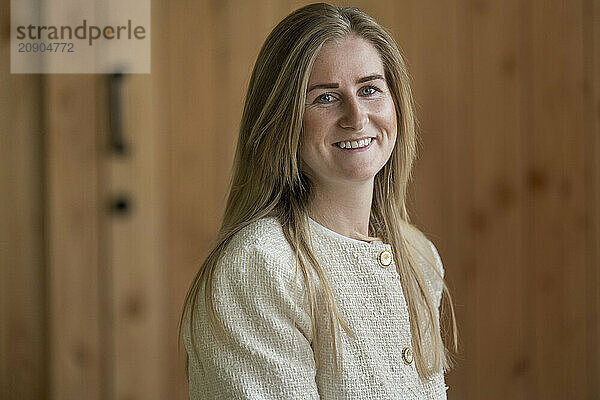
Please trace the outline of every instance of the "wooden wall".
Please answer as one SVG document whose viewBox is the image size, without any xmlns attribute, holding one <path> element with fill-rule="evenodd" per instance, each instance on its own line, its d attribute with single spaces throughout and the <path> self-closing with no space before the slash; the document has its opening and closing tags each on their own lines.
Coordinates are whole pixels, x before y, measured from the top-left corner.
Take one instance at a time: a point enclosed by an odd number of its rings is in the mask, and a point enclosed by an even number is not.
<svg viewBox="0 0 600 400">
<path fill-rule="evenodd" d="M 569 398 L 599 398 L 598 266 L 600 268 L 598 217 L 599 148 L 598 143 L 598 45 L 599 2 L 474 1 L 460 2 L 438 10 L 422 4 L 418 12 L 420 23 L 418 39 L 407 42 L 416 82 L 417 99 L 421 100 L 424 144 L 415 187 L 415 208 L 420 221 L 436 242 L 447 265 L 449 281 L 453 286 L 461 323 L 463 351 L 459 359 L 459 368 L 448 377 L 453 398 Z"/>
<path fill-rule="evenodd" d="M 126 135 L 134 147 L 130 158 L 106 155 L 106 76 L 9 75 L 8 59 L 8 0 L 2 0 L 0 10 L 0 282 L 0 398 L 15 399 L 72 398 L 187 399 L 183 354 L 177 354 L 177 324 L 185 292 L 217 229 L 224 203 L 245 89 L 259 48 L 274 24 L 306 1 L 152 1 L 152 74 L 129 76 L 124 85 Z M 342 1 L 335 4 L 359 6 L 391 30 L 406 53 L 422 128 L 422 141 L 410 198 L 414 220 L 437 245 L 445 265 L 459 320 L 461 349 L 456 368 L 447 377 L 449 399 L 600 399 L 600 52 L 600 0 L 547 1 L 446 0 L 442 1 Z M 120 217 L 106 210 L 118 194 L 131 199 L 129 214 Z"/>
</svg>

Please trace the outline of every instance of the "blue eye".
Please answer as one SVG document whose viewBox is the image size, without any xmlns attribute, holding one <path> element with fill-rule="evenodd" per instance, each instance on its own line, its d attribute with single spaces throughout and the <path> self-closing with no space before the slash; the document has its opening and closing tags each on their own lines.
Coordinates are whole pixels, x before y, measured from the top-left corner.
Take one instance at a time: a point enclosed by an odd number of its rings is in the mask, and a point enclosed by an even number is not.
<svg viewBox="0 0 600 400">
<path fill-rule="evenodd" d="M 331 94 L 327 93 L 326 93 L 319 96 L 315 99 L 315 103 L 326 104 L 331 102 L 332 100 L 333 102 L 333 97 Z"/>
<path fill-rule="evenodd" d="M 361 92 L 362 94 L 368 96 L 372 95 L 380 91 L 379 89 L 373 86 L 367 86 L 363 88 L 362 87 Z"/>
</svg>

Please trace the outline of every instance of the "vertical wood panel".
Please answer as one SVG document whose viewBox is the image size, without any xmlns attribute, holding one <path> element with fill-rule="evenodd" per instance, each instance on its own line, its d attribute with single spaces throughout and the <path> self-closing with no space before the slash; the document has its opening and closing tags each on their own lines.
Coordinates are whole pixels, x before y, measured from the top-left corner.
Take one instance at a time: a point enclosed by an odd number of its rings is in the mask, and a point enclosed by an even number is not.
<svg viewBox="0 0 600 400">
<path fill-rule="evenodd" d="M 587 349 L 587 399 L 593 399 L 600 398 L 600 345 L 599 341 L 600 333 L 600 185 L 600 2 L 596 0 L 588 0 L 583 2 L 583 33 L 584 47 L 583 51 L 585 75 L 584 97 L 585 103 L 586 183 L 586 211 L 588 220 L 587 229 L 587 285 L 586 289 L 588 309 L 587 339 L 586 343 Z"/>
<path fill-rule="evenodd" d="M 106 392 L 107 397 L 113 399 L 155 399 L 176 398 L 177 388 L 169 379 L 173 369 L 169 362 L 169 355 L 176 352 L 176 341 L 171 333 L 177 329 L 170 323 L 168 303 L 167 237 L 166 226 L 166 158 L 170 131 L 164 127 L 168 117 L 169 103 L 165 99 L 165 85 L 169 83 L 155 77 L 165 77 L 164 71 L 168 68 L 166 39 L 169 31 L 167 4 L 161 1 L 152 1 L 152 31 L 151 75 L 128 74 L 123 77 L 122 91 L 123 133 L 127 148 L 125 155 L 104 151 L 102 199 L 108 204 L 122 198 L 129 202 L 126 213 L 106 213 L 102 230 L 105 237 L 105 259 L 107 284 L 110 295 L 107 312 L 111 330 L 111 340 L 107 350 L 110 354 L 106 380 L 110 385 Z M 108 110 L 103 110 L 104 120 L 97 122 L 103 132 L 108 132 Z"/>
<path fill-rule="evenodd" d="M 100 399 L 101 387 L 100 289 L 98 285 L 99 267 L 99 250 L 98 225 L 101 207 L 98 201 L 98 146 L 96 138 L 95 80 L 93 76 L 59 75 L 48 75 L 45 82 L 46 140 L 47 197 L 49 301 L 50 397 L 54 399 Z"/>
<path fill-rule="evenodd" d="M 531 49 L 532 43 L 532 32 L 530 27 L 532 15 L 532 5 L 530 1 L 521 3 L 519 32 L 521 36 L 522 45 L 519 54 L 522 66 L 521 93 L 522 110 L 520 114 L 522 137 L 521 143 L 526 152 L 524 156 L 524 168 L 522 182 L 526 189 L 524 200 L 527 214 L 524 220 L 523 230 L 524 234 L 524 243 L 526 247 L 526 257 L 525 262 L 521 267 L 524 271 L 524 281 L 527 294 L 526 298 L 524 327 L 525 331 L 525 339 L 530 360 L 528 367 L 530 371 L 526 391 L 527 398 L 537 398 L 537 386 L 535 372 L 536 365 L 533 345 L 536 339 L 534 307 L 534 283 L 531 263 L 532 227 L 530 214 L 531 202 L 529 198 L 530 184 L 528 171 L 531 158 L 531 132 L 533 128 L 532 103 L 533 69 L 533 58 Z"/>
<path fill-rule="evenodd" d="M 594 158 L 589 161 L 594 172 L 591 190 L 594 194 L 589 205 L 591 209 L 593 232 L 590 240 L 593 257 L 589 266 L 590 270 L 596 273 L 592 291 L 592 303 L 596 305 L 591 319 L 595 324 L 595 328 L 590 331 L 590 341 L 595 348 L 590 354 L 594 366 L 588 379 L 591 385 L 589 398 L 600 398 L 600 338 L 600 292 L 600 272 L 598 268 L 600 264 L 600 72 L 600 26 L 600 2 L 596 0 L 590 0 L 591 4 L 586 10 L 591 10 L 591 14 L 585 14 L 592 18 L 591 31 L 588 42 L 592 47 L 591 51 L 586 49 L 586 54 L 591 54 L 593 58 L 592 68 L 589 72 L 593 82 L 593 96 L 591 100 L 591 120 L 592 124 L 590 145 L 594 150 Z"/>
<path fill-rule="evenodd" d="M 455 247 L 456 289 L 455 294 L 460 340 L 462 345 L 457 369 L 462 372 L 461 380 L 457 381 L 460 386 L 456 388 L 455 395 L 450 399 L 477 399 L 478 386 L 480 379 L 480 371 L 476 362 L 478 356 L 476 344 L 477 340 L 476 321 L 474 317 L 477 312 L 476 283 L 477 265 L 474 253 L 478 231 L 482 226 L 482 220 L 475 210 L 473 181 L 475 166 L 474 117 L 473 113 L 474 101 L 472 94 L 476 88 L 472 78 L 474 73 L 474 56 L 472 27 L 474 18 L 472 10 L 472 3 L 459 1 L 457 5 L 457 56 L 458 61 L 457 76 L 457 97 L 461 97 L 457 103 L 458 110 L 457 133 L 453 146 L 457 161 L 452 170 L 452 182 L 455 187 L 452 201 L 456 214 L 456 222 L 453 228 L 452 243 Z M 448 275 L 452 274 L 452 265 L 448 265 Z"/>
<path fill-rule="evenodd" d="M 10 74 L 10 0 L 1 0 L 0 5 L 0 398 L 29 400 L 46 399 L 47 374 L 46 363 L 47 347 L 45 341 L 45 290 L 44 257 L 42 163 L 43 141 L 42 122 L 41 77 L 37 75 L 20 75 Z"/>
<path fill-rule="evenodd" d="M 520 103 L 519 16 L 519 1 L 498 2 L 482 1 L 473 4 L 470 10 L 472 17 L 472 91 L 468 95 L 472 100 L 472 139 L 475 152 L 473 156 L 473 207 L 469 209 L 471 233 L 474 237 L 472 252 L 475 261 L 474 280 L 474 323 L 477 341 L 472 343 L 476 357 L 473 361 L 480 373 L 474 398 L 502 399 L 526 399 L 523 391 L 529 359 L 524 342 L 524 305 L 526 301 L 523 268 L 524 263 L 523 228 L 524 207 L 522 191 L 523 149 L 521 145 L 520 111 L 524 105 Z M 494 367 L 489 369 L 492 359 Z"/>
<path fill-rule="evenodd" d="M 585 171 L 582 90 L 583 86 L 582 33 L 582 1 L 577 1 L 532 1 L 531 26 L 532 77 L 531 128 L 529 146 L 530 157 L 528 165 L 530 233 L 529 239 L 531 276 L 533 301 L 531 314 L 533 318 L 534 381 L 537 398 L 584 398 L 586 375 L 585 319 L 586 315 L 585 280 L 585 220 L 584 183 Z"/>
</svg>

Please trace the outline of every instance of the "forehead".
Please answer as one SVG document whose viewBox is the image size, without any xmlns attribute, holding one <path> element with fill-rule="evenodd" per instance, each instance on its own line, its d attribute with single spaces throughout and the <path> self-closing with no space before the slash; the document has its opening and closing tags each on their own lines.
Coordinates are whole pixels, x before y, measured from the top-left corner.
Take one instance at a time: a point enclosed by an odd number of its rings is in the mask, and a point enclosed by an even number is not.
<svg viewBox="0 0 600 400">
<path fill-rule="evenodd" d="M 355 36 L 348 36 L 340 40 L 328 42 L 324 43 L 315 60 L 309 79 L 309 83 L 319 83 L 320 81 L 335 82 L 346 79 L 351 80 L 376 73 L 384 75 L 383 63 L 379 54 L 373 45 L 365 39 Z"/>
</svg>

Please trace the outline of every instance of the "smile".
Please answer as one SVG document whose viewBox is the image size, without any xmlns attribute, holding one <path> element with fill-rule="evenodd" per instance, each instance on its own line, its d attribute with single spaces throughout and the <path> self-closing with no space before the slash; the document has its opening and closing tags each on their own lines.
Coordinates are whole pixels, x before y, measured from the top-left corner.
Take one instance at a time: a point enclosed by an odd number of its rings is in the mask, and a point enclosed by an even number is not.
<svg viewBox="0 0 600 400">
<path fill-rule="evenodd" d="M 335 143 L 335 146 L 340 147 L 338 148 L 349 150 L 360 149 L 364 149 L 368 147 L 371 143 L 373 138 L 368 138 L 352 141 L 342 141 Z"/>
</svg>

